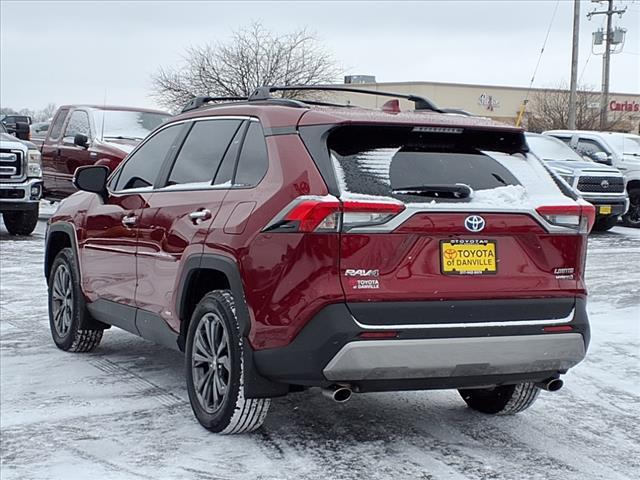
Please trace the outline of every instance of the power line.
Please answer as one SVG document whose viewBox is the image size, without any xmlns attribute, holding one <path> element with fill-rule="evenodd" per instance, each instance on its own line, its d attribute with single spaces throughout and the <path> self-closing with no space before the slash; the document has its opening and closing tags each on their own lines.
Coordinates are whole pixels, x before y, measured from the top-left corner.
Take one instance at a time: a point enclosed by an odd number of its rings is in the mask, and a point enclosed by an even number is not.
<svg viewBox="0 0 640 480">
<path fill-rule="evenodd" d="M 589 62 L 593 54 L 593 51 L 590 51 L 587 59 L 584 65 L 579 78 L 579 84 L 582 84 L 582 79 L 583 77 Z"/>
<path fill-rule="evenodd" d="M 593 49 L 590 49 L 590 51 L 587 59 L 584 65 L 578 81 L 579 84 L 582 84 L 582 80 L 587 67 L 591 58 L 592 58 L 593 54 Z M 602 18 L 601 28 L 605 28 L 604 27 L 606 23 L 606 18 Z"/>
<path fill-rule="evenodd" d="M 545 37 L 542 47 L 540 51 L 534 71 L 522 105 L 516 121 L 516 126 L 520 126 L 526 105 L 539 67 L 541 60 L 543 54 L 550 34 L 551 29 L 555 19 L 557 11 L 559 6 L 560 0 L 557 0 Z"/>
<path fill-rule="evenodd" d="M 543 54 L 545 49 L 556 14 L 559 6 L 560 0 L 557 0 L 551 20 L 548 27 L 542 47 L 529 85 L 529 90 L 530 90 L 534 82 L 541 60 Z"/>
</svg>

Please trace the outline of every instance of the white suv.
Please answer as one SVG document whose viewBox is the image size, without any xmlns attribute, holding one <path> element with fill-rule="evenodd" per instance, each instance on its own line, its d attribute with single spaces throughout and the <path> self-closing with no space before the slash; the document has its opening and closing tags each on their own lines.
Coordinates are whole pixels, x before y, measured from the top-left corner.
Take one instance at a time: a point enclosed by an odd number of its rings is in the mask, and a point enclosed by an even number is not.
<svg viewBox="0 0 640 480">
<path fill-rule="evenodd" d="M 611 132 L 555 130 L 542 133 L 558 138 L 566 143 L 579 153 L 589 157 L 596 161 L 617 167 L 623 173 L 626 183 L 626 189 L 629 196 L 630 206 L 626 214 L 622 216 L 624 224 L 631 227 L 640 228 L 640 136 L 634 134 Z"/>
</svg>

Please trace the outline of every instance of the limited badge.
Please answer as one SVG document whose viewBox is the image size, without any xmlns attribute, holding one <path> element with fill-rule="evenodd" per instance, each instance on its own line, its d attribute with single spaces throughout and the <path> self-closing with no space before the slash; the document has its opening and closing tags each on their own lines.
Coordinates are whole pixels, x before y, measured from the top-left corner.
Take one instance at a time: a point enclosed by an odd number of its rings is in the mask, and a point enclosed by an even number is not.
<svg viewBox="0 0 640 480">
<path fill-rule="evenodd" d="M 554 270 L 554 274 L 556 279 L 560 279 L 573 280 L 574 278 L 574 271 L 575 269 L 571 267 L 564 267 L 562 268 L 555 268 Z"/>
</svg>

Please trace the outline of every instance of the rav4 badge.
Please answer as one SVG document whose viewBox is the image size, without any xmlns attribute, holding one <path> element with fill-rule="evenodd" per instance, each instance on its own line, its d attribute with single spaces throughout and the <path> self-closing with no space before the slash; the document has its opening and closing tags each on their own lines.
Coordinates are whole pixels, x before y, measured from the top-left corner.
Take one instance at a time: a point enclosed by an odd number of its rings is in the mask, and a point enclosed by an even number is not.
<svg viewBox="0 0 640 480">
<path fill-rule="evenodd" d="M 345 269 L 345 276 L 352 277 L 379 277 L 379 270 L 377 269 L 368 270 L 362 269 Z"/>
</svg>

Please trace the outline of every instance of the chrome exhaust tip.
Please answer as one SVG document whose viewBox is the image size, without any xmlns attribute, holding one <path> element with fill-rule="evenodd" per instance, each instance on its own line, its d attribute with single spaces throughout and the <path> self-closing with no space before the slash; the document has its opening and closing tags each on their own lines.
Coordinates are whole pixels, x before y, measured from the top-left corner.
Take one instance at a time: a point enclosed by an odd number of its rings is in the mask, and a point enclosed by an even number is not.
<svg viewBox="0 0 640 480">
<path fill-rule="evenodd" d="M 325 397 L 329 398 L 338 403 L 345 403 L 350 399 L 352 394 L 352 390 L 347 386 L 339 385 L 335 385 L 328 388 L 322 388 L 322 393 Z"/>
<path fill-rule="evenodd" d="M 551 392 L 555 392 L 561 389 L 564 383 L 561 379 L 557 378 L 551 378 L 539 383 L 535 385 L 541 389 Z"/>
</svg>

